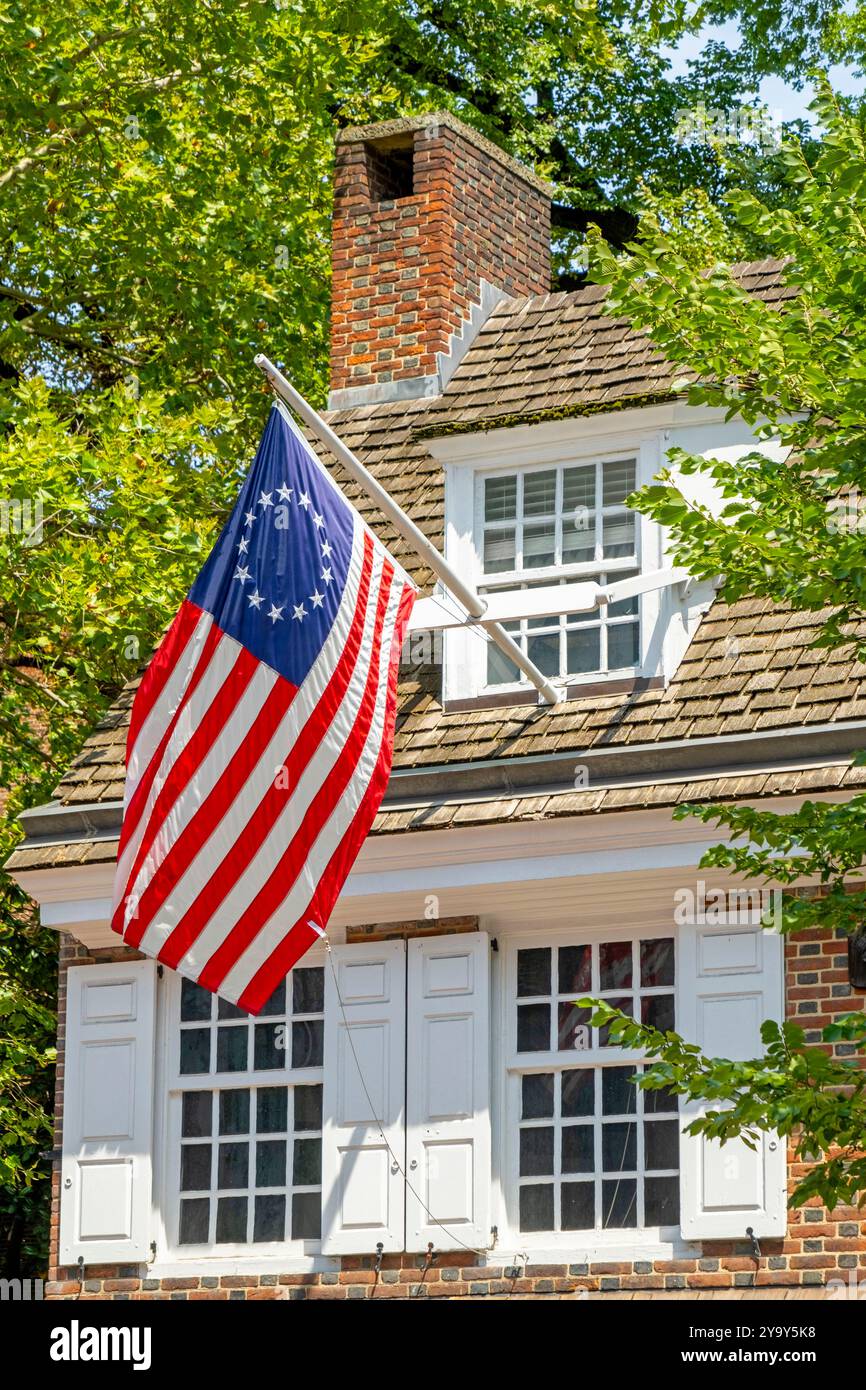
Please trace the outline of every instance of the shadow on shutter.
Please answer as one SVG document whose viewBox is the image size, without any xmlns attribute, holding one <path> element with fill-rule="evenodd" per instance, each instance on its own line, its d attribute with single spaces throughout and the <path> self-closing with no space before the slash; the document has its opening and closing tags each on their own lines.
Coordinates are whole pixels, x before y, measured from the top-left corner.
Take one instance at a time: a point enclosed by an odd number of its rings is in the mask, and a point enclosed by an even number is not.
<svg viewBox="0 0 866 1390">
<path fill-rule="evenodd" d="M 773 931 L 749 924 L 722 927 L 688 924 L 680 928 L 678 997 L 677 1001 L 678 1029 L 687 1041 L 699 1044 L 708 1055 L 743 1060 L 763 1054 L 760 1026 L 765 1019 L 781 1020 L 783 1013 L 783 939 Z M 685 1239 L 745 1239 L 748 1226 L 758 1238 L 783 1235 L 786 1228 L 786 1161 L 784 1141 L 772 1133 L 760 1135 L 756 1152 L 737 1139 L 722 1145 L 717 1141 L 681 1134 L 681 1232 Z M 682 1106 L 681 1117 L 684 1125 L 707 1108 L 705 1101 Z"/>
</svg>

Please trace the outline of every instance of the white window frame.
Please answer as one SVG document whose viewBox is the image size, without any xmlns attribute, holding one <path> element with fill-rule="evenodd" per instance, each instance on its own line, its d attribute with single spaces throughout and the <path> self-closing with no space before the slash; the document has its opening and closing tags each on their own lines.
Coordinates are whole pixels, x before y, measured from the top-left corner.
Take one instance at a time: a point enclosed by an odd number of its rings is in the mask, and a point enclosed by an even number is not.
<svg viewBox="0 0 866 1390">
<path fill-rule="evenodd" d="M 291 1068 L 291 1010 L 287 1014 L 289 1029 L 286 1067 L 269 1069 L 180 1075 L 180 1013 L 182 978 L 173 972 L 164 972 L 160 1002 L 163 1018 L 163 1079 L 161 1088 L 164 1099 L 161 1122 L 157 1127 L 157 1150 L 160 1160 L 157 1189 L 161 1194 L 161 1245 L 159 1249 L 159 1265 L 231 1267 L 258 1269 L 276 1261 L 283 1270 L 299 1259 L 306 1268 L 321 1251 L 321 1239 L 295 1239 L 255 1242 L 180 1244 L 180 1163 L 183 1093 L 250 1088 L 250 1135 L 255 1133 L 255 1089 L 309 1085 L 323 1086 L 324 1067 Z M 291 1221 L 293 1139 L 292 1108 L 289 1104 L 288 1132 L 263 1137 L 287 1140 L 287 1221 Z M 299 967 L 326 967 L 326 952 L 317 946 L 306 953 Z M 248 1188 L 237 1193 L 249 1197 L 255 1185 L 251 1171 Z M 287 1001 L 291 1000 L 292 974 L 286 980 Z M 214 1131 L 209 1141 L 216 1149 L 221 1139 Z M 219 1021 L 213 1020 L 208 1025 L 215 1034 Z M 210 1200 L 215 1203 L 217 1188 L 212 1185 Z M 251 1145 L 251 1159 L 254 1163 L 254 1141 Z"/>
<path fill-rule="evenodd" d="M 613 579 L 625 572 L 650 573 L 665 566 L 662 528 L 641 513 L 635 513 L 635 558 L 585 562 L 563 568 L 554 566 L 515 573 L 485 574 L 483 566 L 483 485 L 485 477 L 634 458 L 636 462 L 635 490 L 639 490 L 660 471 L 668 443 L 665 432 L 659 428 L 599 433 L 586 430 L 587 421 L 568 423 L 584 426 L 563 435 L 563 425 L 534 427 L 532 433 L 539 442 L 492 453 L 490 457 L 473 453 L 465 459 L 444 461 L 446 506 L 446 557 L 477 588 L 505 588 L 510 577 L 516 589 L 526 583 L 555 583 L 566 576 L 573 580 L 602 573 Z M 641 658 L 635 666 L 552 678 L 555 683 L 571 690 L 663 674 L 664 647 L 669 617 L 679 600 L 668 589 L 640 595 L 636 600 Z M 481 698 L 531 691 L 528 681 L 487 685 L 487 644 L 474 631 L 457 629 L 444 633 L 444 699 Z"/>
<path fill-rule="evenodd" d="M 522 1075 L 528 1072 L 548 1073 L 581 1067 L 640 1066 L 643 1054 L 637 1050 L 612 1046 L 576 1052 L 560 1051 L 517 1054 L 514 1034 L 517 1000 L 517 951 L 575 944 L 674 938 L 675 982 L 680 968 L 678 931 L 672 923 L 623 927 L 555 927 L 501 937 L 498 1018 L 499 1047 L 493 1051 L 501 1084 L 494 1091 L 501 1169 L 498 1174 L 499 1190 L 498 1246 L 534 1254 L 567 1252 L 573 1257 L 639 1259 L 646 1251 L 668 1255 L 683 1245 L 680 1225 L 618 1228 L 590 1228 L 567 1231 L 521 1231 L 519 1225 L 519 1160 Z M 682 1105 L 669 1115 L 681 1123 Z M 557 994 L 555 979 L 551 981 L 554 1008 Z M 642 1133 L 638 1124 L 639 1159 L 642 1149 Z M 671 992 L 660 987 L 658 993 Z"/>
</svg>

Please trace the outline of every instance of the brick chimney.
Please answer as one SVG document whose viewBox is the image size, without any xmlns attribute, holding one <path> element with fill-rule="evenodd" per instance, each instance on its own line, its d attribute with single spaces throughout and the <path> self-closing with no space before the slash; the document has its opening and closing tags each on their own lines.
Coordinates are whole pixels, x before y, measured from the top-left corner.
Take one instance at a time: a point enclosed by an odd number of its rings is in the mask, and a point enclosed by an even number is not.
<svg viewBox="0 0 866 1390">
<path fill-rule="evenodd" d="M 447 112 L 344 130 L 336 143 L 330 408 L 438 395 L 487 316 L 501 297 L 546 293 L 550 288 L 550 187 L 500 149 Z"/>
</svg>

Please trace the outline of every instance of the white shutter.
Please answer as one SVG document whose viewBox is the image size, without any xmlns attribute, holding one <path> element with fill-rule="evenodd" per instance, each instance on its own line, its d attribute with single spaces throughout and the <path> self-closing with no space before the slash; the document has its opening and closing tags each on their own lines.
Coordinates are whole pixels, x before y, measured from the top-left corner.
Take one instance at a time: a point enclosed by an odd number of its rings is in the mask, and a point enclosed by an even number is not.
<svg viewBox="0 0 866 1390">
<path fill-rule="evenodd" d="M 61 1182 L 60 1264 L 74 1265 L 81 1256 L 86 1264 L 142 1261 L 148 1257 L 151 1234 L 154 1038 L 156 965 L 152 960 L 71 967 L 68 973 Z"/>
<path fill-rule="evenodd" d="M 679 956 L 678 1029 L 688 1042 L 698 1043 L 707 1055 L 743 1060 L 763 1054 L 760 1027 L 764 1019 L 783 1019 L 783 940 L 776 932 L 751 924 L 723 926 L 687 925 L 681 928 Z M 774 1133 L 759 1135 L 755 1152 L 740 1140 L 719 1141 L 684 1134 L 681 1138 L 681 1228 L 684 1239 L 745 1238 L 749 1226 L 758 1238 L 784 1234 L 786 1227 L 786 1164 L 784 1140 Z M 682 1107 L 681 1117 L 684 1124 L 712 1106 L 706 1102 L 692 1102 Z"/>
<path fill-rule="evenodd" d="M 410 940 L 408 950 L 407 1132 L 406 1249 L 423 1252 L 429 1242 L 446 1251 L 465 1244 L 486 1249 L 490 1236 L 489 949 L 486 932 Z"/>
<path fill-rule="evenodd" d="M 404 1183 L 400 1168 L 404 1161 L 405 1015 L 405 945 L 402 940 L 331 948 L 334 972 L 326 968 L 323 1119 L 323 1252 L 327 1254 L 372 1253 L 380 1241 L 388 1253 L 404 1249 Z M 383 1140 L 377 1121 L 381 1121 L 389 1145 Z M 343 1010 L 333 980 L 336 973 Z"/>
</svg>

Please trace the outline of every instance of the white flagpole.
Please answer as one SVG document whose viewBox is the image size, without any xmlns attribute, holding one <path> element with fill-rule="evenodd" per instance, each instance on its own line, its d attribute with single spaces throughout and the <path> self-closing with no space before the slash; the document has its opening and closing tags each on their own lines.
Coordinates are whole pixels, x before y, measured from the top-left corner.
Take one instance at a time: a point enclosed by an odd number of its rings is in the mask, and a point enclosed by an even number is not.
<svg viewBox="0 0 866 1390">
<path fill-rule="evenodd" d="M 347 471 L 423 560 L 464 607 L 469 615 L 490 637 L 503 652 L 528 678 L 548 703 L 555 705 L 562 699 L 561 693 L 535 665 L 498 621 L 484 619 L 487 602 L 456 573 L 429 540 L 318 414 L 265 355 L 257 354 L 255 363 L 267 377 L 273 390 L 300 416 L 324 445 L 345 467 Z"/>
</svg>

